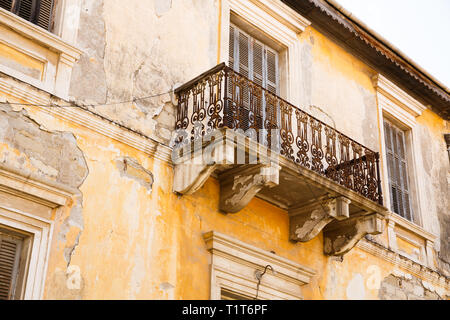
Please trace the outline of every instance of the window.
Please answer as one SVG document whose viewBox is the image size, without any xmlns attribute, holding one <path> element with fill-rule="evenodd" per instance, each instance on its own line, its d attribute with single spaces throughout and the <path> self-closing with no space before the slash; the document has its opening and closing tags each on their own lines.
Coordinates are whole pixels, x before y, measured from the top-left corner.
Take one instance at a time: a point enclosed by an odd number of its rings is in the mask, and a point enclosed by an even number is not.
<svg viewBox="0 0 450 320">
<path fill-rule="evenodd" d="M 229 57 L 229 66 L 238 73 L 271 92 L 278 95 L 279 93 L 278 60 L 278 53 L 274 50 L 242 30 L 230 22 Z M 260 112 L 256 112 L 255 119 L 256 123 L 256 127 L 262 129 L 267 110 L 266 111 L 265 100 L 266 93 L 262 91 L 262 96 L 251 93 L 247 84 L 242 82 L 236 89 L 234 100 L 239 102 L 240 90 L 242 90 L 242 99 L 239 111 L 240 115 L 240 128 L 245 131 L 249 128 L 250 116 L 250 104 L 252 100 L 261 102 L 255 104 L 261 107 Z M 233 95 L 233 83 L 228 85 L 229 94 Z"/>
<path fill-rule="evenodd" d="M 0 0 L 0 7 L 12 12 L 13 13 L 28 21 L 29 21 L 49 31 L 50 31 L 52 24 L 52 20 L 53 14 L 52 14 L 54 2 L 53 0 Z"/>
<path fill-rule="evenodd" d="M 233 24 L 230 24 L 229 55 L 229 65 L 237 72 L 275 94 L 279 94 L 278 58 L 278 53 L 266 45 L 246 33 Z"/>
<path fill-rule="evenodd" d="M 0 228 L 0 300 L 13 300 L 21 298 L 24 281 L 25 268 L 27 260 L 27 254 L 30 242 L 30 238 L 10 230 Z"/>
<path fill-rule="evenodd" d="M 385 141 L 388 172 L 389 187 L 390 193 L 391 210 L 408 220 L 412 221 L 412 210 L 410 202 L 410 196 L 408 176 L 408 167 L 406 157 L 406 152 L 405 135 L 404 131 L 397 127 L 389 121 L 384 120 Z"/>
</svg>

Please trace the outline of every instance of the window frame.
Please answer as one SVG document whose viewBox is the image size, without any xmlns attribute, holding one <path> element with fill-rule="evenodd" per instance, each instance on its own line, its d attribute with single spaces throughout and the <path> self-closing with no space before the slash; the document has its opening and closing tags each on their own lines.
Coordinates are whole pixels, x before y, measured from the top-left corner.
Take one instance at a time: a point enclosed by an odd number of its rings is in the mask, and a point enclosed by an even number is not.
<svg viewBox="0 0 450 320">
<path fill-rule="evenodd" d="M 414 202 L 412 198 L 410 184 L 411 177 L 410 166 L 411 157 L 410 154 L 411 153 L 410 146 L 408 142 L 408 137 L 411 133 L 407 129 L 406 131 L 400 127 L 393 121 L 386 115 L 383 117 L 384 143 L 385 148 L 384 153 L 384 157 L 388 158 L 388 150 L 386 140 L 386 123 L 391 127 L 391 138 L 400 131 L 402 135 L 403 150 L 404 152 L 403 158 L 399 161 L 404 161 L 404 165 L 406 173 L 405 177 L 400 176 L 401 182 L 396 184 L 395 182 L 397 190 L 400 186 L 402 194 L 407 194 L 402 199 L 403 203 L 406 197 L 407 197 L 409 208 L 409 218 L 403 215 L 405 213 L 395 212 L 394 210 L 392 200 L 394 196 L 392 192 L 393 177 L 391 177 L 389 167 L 389 162 L 386 160 L 387 172 L 387 177 L 389 189 L 390 210 L 409 221 L 414 222 L 417 218 L 415 220 L 415 215 Z M 395 167 L 395 158 L 399 158 L 398 154 L 400 153 L 395 150 L 391 150 L 392 155 Z M 391 149 L 394 149 L 394 144 L 391 140 Z M 400 171 L 398 174 L 403 175 Z M 406 182 L 402 180 L 405 178 Z"/>
<path fill-rule="evenodd" d="M 424 193 L 418 191 L 420 182 L 425 180 L 421 175 L 421 171 L 417 169 L 420 162 L 420 150 L 417 137 L 417 124 L 416 117 L 420 116 L 426 107 L 421 104 L 382 75 L 377 73 L 372 79 L 376 92 L 378 111 L 379 139 L 380 146 L 382 182 L 383 186 L 385 206 L 389 209 L 389 213 L 387 217 L 387 235 L 389 248 L 395 252 L 402 254 L 397 243 L 397 238 L 407 237 L 409 242 L 417 242 L 418 238 L 423 243 L 417 245 L 422 255 L 423 261 L 419 262 L 425 264 L 433 270 L 435 267 L 433 246 L 438 236 L 431 232 L 432 228 L 427 219 L 423 216 L 426 211 L 423 204 L 427 202 L 422 199 Z M 390 197 L 390 189 L 388 179 L 386 150 L 384 130 L 384 119 L 387 119 L 405 132 L 406 144 L 409 151 L 408 157 L 410 198 L 413 214 L 413 221 L 408 220 L 390 210 L 391 206 Z M 400 234 L 398 230 L 404 230 L 404 234 Z"/>
<path fill-rule="evenodd" d="M 63 185 L 41 179 L 33 175 L 23 176 L 18 172 L 8 167 L 0 165 L 0 228 L 8 229 L 24 236 L 29 248 L 25 254 L 27 258 L 21 291 L 18 296 L 19 299 L 32 300 L 42 299 L 43 295 L 52 239 L 54 227 L 54 219 L 61 215 L 67 204 L 77 191 Z M 42 210 L 50 214 L 48 219 L 42 215 Z M 39 208 L 40 213 L 34 212 L 30 207 Z M 11 196 L 22 201 L 12 201 Z"/>
<path fill-rule="evenodd" d="M 312 23 L 303 17 L 286 5 L 276 0 L 260 0 L 256 1 L 242 0 L 229 0 L 224 2 L 220 16 L 218 47 L 218 57 L 217 64 L 224 62 L 228 65 L 229 49 L 229 28 L 230 22 L 237 18 L 254 30 L 263 34 L 268 37 L 272 41 L 278 45 L 278 49 L 270 44 L 268 44 L 279 52 L 279 96 L 293 104 L 297 105 L 301 105 L 303 97 L 301 92 L 296 86 L 301 80 L 301 49 L 299 35 Z M 282 47 L 284 50 L 277 50 Z"/>
</svg>

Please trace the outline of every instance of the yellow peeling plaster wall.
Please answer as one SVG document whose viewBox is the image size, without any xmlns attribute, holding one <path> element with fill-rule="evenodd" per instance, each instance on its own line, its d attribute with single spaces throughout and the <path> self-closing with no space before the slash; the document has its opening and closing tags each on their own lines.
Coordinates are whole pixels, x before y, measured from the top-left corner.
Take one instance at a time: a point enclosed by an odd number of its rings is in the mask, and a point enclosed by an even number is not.
<svg viewBox="0 0 450 320">
<path fill-rule="evenodd" d="M 236 214 L 224 215 L 218 212 L 219 183 L 211 177 L 195 195 L 177 196 L 172 192 L 173 170 L 168 164 L 131 147 L 84 127 L 56 118 L 33 107 L 27 107 L 29 117 L 47 130 L 73 133 L 86 161 L 88 174 L 80 188 L 82 195 L 82 228 L 73 225 L 66 231 L 64 223 L 71 213 L 74 204 L 68 206 L 61 215 L 56 217 L 44 293 L 44 299 L 209 299 L 210 292 L 209 255 L 201 234 L 212 229 L 316 270 L 317 274 L 302 290 L 305 299 L 378 299 L 380 282 L 399 268 L 356 247 L 342 259 L 324 257 L 322 234 L 307 243 L 292 243 L 288 240 L 289 220 L 286 212 L 259 199 L 255 199 L 244 209 Z M 174 2 L 173 8 L 150 23 L 159 24 L 157 31 L 167 30 L 165 37 L 159 37 L 143 17 L 154 17 L 153 8 L 142 7 L 137 0 L 125 11 L 120 1 L 105 1 L 102 14 L 106 25 L 106 40 L 104 58 L 105 74 L 108 102 L 170 89 L 171 84 L 189 80 L 214 64 L 217 56 L 216 2 L 205 7 L 203 2 Z M 298 87 L 303 93 L 303 108 L 356 140 L 377 151 L 379 147 L 375 92 L 371 79 L 375 72 L 309 26 L 299 38 L 302 48 L 302 81 Z M 97 111 L 109 117 L 122 120 L 129 126 L 153 136 L 158 128 L 158 119 L 152 123 L 152 112 L 131 113 L 141 108 L 125 104 L 118 107 L 99 107 Z M 123 174 L 120 162 L 125 157 L 136 160 L 141 166 L 152 173 L 154 181 L 151 190 L 139 180 Z M 444 130 L 442 120 L 427 110 L 418 120 L 425 132 L 430 132 L 434 141 L 439 141 Z M 143 70 L 151 85 L 157 83 L 158 79 L 167 78 L 167 82 L 148 89 L 133 81 Z M 79 271 L 81 278 L 80 289 L 71 289 L 70 283 Z M 441 186 L 435 185 L 429 191 L 432 196 L 441 199 Z M 6 144 L 0 144 L 0 152 L 19 153 L 15 149 Z M 94 83 L 78 82 L 71 93 L 78 92 L 80 86 L 92 86 Z M 444 162 L 432 165 L 435 171 L 446 166 Z M 103 102 L 87 96 L 79 99 L 86 101 Z M 439 145 L 434 152 L 437 158 L 443 147 Z M 0 92 L 0 97 L 6 97 L 10 101 L 18 101 Z M 150 47 L 151 55 L 139 56 Z M 378 239 L 385 244 L 386 238 L 384 233 Z M 194 32 L 187 27 L 193 25 L 198 32 Z M 99 61 L 94 59 L 86 68 Z M 199 12 L 207 12 L 207 19 L 203 16 Z M 157 100 L 165 106 L 171 103 Z M 150 103 L 149 109 L 159 107 Z M 193 10 L 193 15 L 182 14 Z M 30 168 L 35 168 L 28 158 Z"/>
</svg>

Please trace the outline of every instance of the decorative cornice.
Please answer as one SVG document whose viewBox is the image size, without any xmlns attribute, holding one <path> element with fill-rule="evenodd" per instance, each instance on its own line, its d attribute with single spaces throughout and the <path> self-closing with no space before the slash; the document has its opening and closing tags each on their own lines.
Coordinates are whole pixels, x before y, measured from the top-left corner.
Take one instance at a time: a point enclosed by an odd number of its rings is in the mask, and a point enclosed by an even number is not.
<svg viewBox="0 0 450 320">
<path fill-rule="evenodd" d="M 7 78 L 0 78 L 0 90 L 17 99 L 24 101 L 33 105 L 26 108 L 34 108 L 40 111 L 82 126 L 110 138 L 125 144 L 143 152 L 159 160 L 166 162 L 171 165 L 171 160 L 172 148 L 131 130 L 115 124 L 75 105 L 72 107 L 59 107 L 56 105 L 52 106 L 49 94 L 33 88 L 30 85 L 17 82 Z M 69 103 L 61 101 L 65 104 Z"/>
<path fill-rule="evenodd" d="M 317 273 L 314 270 L 296 263 L 273 253 L 261 249 L 215 231 L 211 231 L 203 234 L 204 239 L 208 250 L 214 254 L 219 255 L 246 265 L 251 264 L 256 266 L 263 267 L 270 264 L 276 272 L 277 277 L 280 277 L 292 282 L 297 282 L 302 285 L 310 282 L 311 277 Z"/>
<path fill-rule="evenodd" d="M 285 22 L 283 23 L 293 29 L 298 33 L 302 32 L 312 23 L 305 18 L 283 3 L 277 0 L 250 0 L 257 6 L 264 9 L 269 12 L 272 16 L 276 16 L 277 20 Z"/>
<path fill-rule="evenodd" d="M 75 60 L 79 59 L 83 51 L 68 43 L 59 37 L 30 22 L 25 20 L 14 14 L 4 9 L 0 8 L 0 23 L 22 34 L 26 37 L 30 38 L 41 43 L 45 46 L 51 49 L 60 53 L 63 53 L 68 56 Z"/>
<path fill-rule="evenodd" d="M 230 9 L 234 12 L 241 16 L 253 25 L 269 34 L 278 41 L 288 45 L 294 44 L 297 40 L 297 34 L 303 32 L 306 26 L 310 24 L 306 19 L 293 19 L 292 15 L 296 15 L 300 18 L 300 15 L 296 13 L 291 13 L 291 16 L 287 15 L 287 8 L 283 8 L 280 4 L 273 6 L 274 2 L 270 0 L 263 1 L 264 5 L 260 3 L 238 0 L 229 0 Z"/>
<path fill-rule="evenodd" d="M 23 173 L 14 168 L 7 166 L 4 164 L 0 164 L 0 190 L 15 194 L 27 198 L 32 197 L 35 202 L 38 202 L 52 208 L 59 206 L 65 205 L 67 201 L 71 196 L 79 193 L 80 191 L 36 175 L 31 174 L 24 177 Z"/>
<path fill-rule="evenodd" d="M 378 92 L 391 101 L 391 102 L 400 107 L 415 117 L 420 116 L 425 109 L 426 111 L 426 107 L 424 106 L 382 75 L 378 73 L 373 79 L 374 85 Z"/>
<path fill-rule="evenodd" d="M 431 242 L 433 242 L 436 240 L 437 236 L 427 231 L 420 226 L 410 221 L 409 221 L 402 217 L 397 214 L 390 212 L 386 218 L 389 222 L 394 222 L 396 226 L 397 225 Z"/>
</svg>

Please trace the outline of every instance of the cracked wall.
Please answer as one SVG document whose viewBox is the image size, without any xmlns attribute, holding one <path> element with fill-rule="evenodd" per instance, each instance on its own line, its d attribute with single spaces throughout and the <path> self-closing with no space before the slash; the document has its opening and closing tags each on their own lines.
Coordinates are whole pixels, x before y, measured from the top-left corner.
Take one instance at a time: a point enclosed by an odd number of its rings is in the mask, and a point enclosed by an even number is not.
<svg viewBox="0 0 450 320">
<path fill-rule="evenodd" d="M 391 274 L 382 280 L 379 292 L 379 298 L 382 300 L 441 300 L 446 297 L 441 297 L 435 290 L 433 286 L 426 282 L 416 277 L 409 275 L 399 275 Z"/>
<path fill-rule="evenodd" d="M 178 84 L 185 82 L 216 64 L 217 32 L 213 26 L 217 26 L 217 2 L 208 0 L 190 1 L 157 0 L 150 2 L 135 0 L 130 0 L 124 8 L 122 1 L 116 0 L 101 1 L 93 0 L 83 0 L 77 44 L 84 52 L 79 62 L 75 65 L 71 81 L 70 98 L 80 104 L 97 104 L 130 101 L 126 103 L 94 107 L 95 111 L 167 144 L 170 140 L 175 121 L 175 111 L 172 102 L 174 97 L 169 93 Z M 135 98 L 149 97 L 156 96 L 131 102 Z"/>
<path fill-rule="evenodd" d="M 379 151 L 377 116 L 377 106 L 376 93 L 371 80 L 376 72 L 313 28 L 309 27 L 300 35 L 301 55 L 301 80 L 297 87 L 302 93 L 300 107 L 312 115 L 354 139 L 358 142 L 375 151 Z"/>
<path fill-rule="evenodd" d="M 450 277 L 450 203 L 448 195 L 449 187 L 450 167 L 444 135 L 448 130 L 448 123 L 430 111 L 426 110 L 421 116 L 417 118 L 418 123 L 417 132 L 418 142 L 420 155 L 421 155 L 417 170 L 421 173 L 422 178 L 420 191 L 424 196 L 422 201 L 424 201 L 422 208 L 426 208 L 421 214 L 426 228 L 439 237 L 436 239 L 435 248 L 437 251 L 437 256 L 435 260 L 440 271 Z"/>
<path fill-rule="evenodd" d="M 28 112 L 20 107 L 16 107 L 17 111 L 7 104 L 0 104 L 0 162 L 19 171 L 24 175 L 34 174 L 78 190 L 88 175 L 88 167 L 83 153 L 78 146 L 75 136 L 71 132 L 49 130 L 34 120 L 30 116 Z M 77 245 L 84 227 L 82 204 L 83 200 L 83 194 L 79 191 L 71 199 L 72 203 L 62 215 L 55 218 L 62 221 L 56 236 L 59 245 L 62 249 L 61 255 L 69 268 L 72 255 Z M 66 282 L 67 275 L 63 272 L 63 277 Z"/>
</svg>

